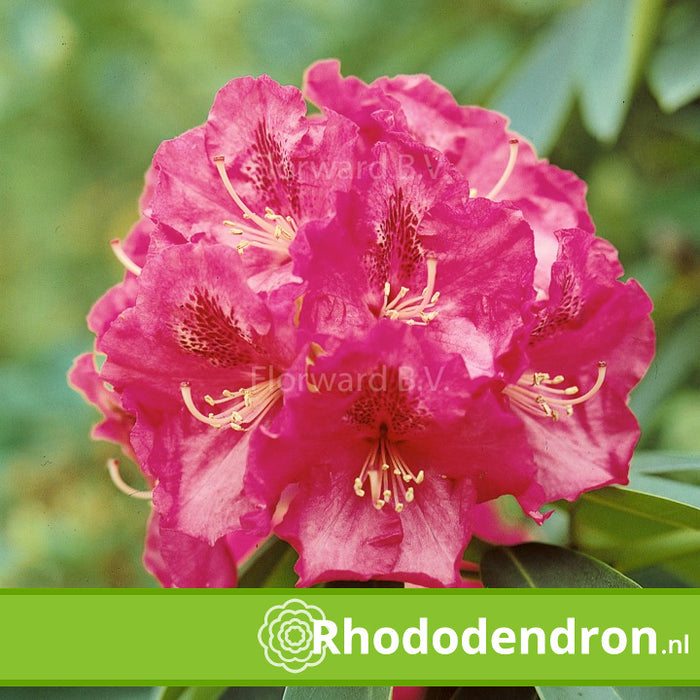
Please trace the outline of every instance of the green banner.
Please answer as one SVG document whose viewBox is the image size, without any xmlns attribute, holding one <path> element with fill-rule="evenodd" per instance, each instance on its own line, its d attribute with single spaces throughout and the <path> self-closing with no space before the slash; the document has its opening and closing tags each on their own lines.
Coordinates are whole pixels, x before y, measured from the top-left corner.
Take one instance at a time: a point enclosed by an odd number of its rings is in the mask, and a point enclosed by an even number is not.
<svg viewBox="0 0 700 700">
<path fill-rule="evenodd" d="M 0 685 L 21 685 L 369 685 L 373 684 L 430 685 L 696 685 L 700 674 L 699 632 L 700 610 L 697 590 L 474 590 L 368 589 L 252 590 L 7 590 L 0 592 Z"/>
</svg>

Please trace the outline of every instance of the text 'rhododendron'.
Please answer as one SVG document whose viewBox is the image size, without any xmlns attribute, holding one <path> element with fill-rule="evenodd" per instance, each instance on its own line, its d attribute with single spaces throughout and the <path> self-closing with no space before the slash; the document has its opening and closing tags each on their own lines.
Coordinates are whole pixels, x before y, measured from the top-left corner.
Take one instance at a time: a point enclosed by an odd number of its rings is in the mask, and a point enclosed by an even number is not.
<svg viewBox="0 0 700 700">
<path fill-rule="evenodd" d="M 433 586 L 461 586 L 460 558 L 473 533 L 508 540 L 508 523 L 493 523 L 494 500 L 509 493 L 537 523 L 545 519 L 544 505 L 607 485 L 624 483 L 639 430 L 626 400 L 652 360 L 654 338 L 648 297 L 633 279 L 623 283 L 615 249 L 596 235 L 586 208 L 584 184 L 575 176 L 538 159 L 529 143 L 508 130 L 505 117 L 481 108 L 459 106 L 446 90 L 422 75 L 380 79 L 370 84 L 341 76 L 337 61 L 324 61 L 309 68 L 302 89 L 281 86 L 268 77 L 235 79 L 220 90 L 205 124 L 159 146 L 147 175 L 139 221 L 123 242 L 111 243 L 126 269 L 125 279 L 101 298 L 90 312 L 89 325 L 96 335 L 95 352 L 77 358 L 69 381 L 105 414 L 94 436 L 114 441 L 140 465 L 153 490 L 139 494 L 153 502 L 145 555 L 146 566 L 166 586 L 230 586 L 236 583 L 237 564 L 256 543 L 273 532 L 297 549 L 299 586 L 336 579 L 386 579 Z M 127 490 L 112 462 L 114 480 Z M 305 99 L 319 107 L 308 114 Z"/>
</svg>

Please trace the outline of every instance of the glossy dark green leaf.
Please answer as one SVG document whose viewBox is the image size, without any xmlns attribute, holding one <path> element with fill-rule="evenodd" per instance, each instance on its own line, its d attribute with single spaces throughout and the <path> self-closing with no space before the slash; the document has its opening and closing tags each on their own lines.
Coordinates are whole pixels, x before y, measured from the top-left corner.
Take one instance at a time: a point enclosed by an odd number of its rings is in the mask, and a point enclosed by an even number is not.
<svg viewBox="0 0 700 700">
<path fill-rule="evenodd" d="M 391 687 L 327 687 L 290 687 L 286 688 L 283 698 L 286 700 L 388 700 L 391 696 Z"/>
<path fill-rule="evenodd" d="M 638 584 L 603 562 L 581 553 L 552 545 L 537 543 L 527 543 L 511 547 L 497 547 L 486 552 L 481 560 L 481 576 L 485 587 L 540 588 L 567 588 L 571 587 L 602 588 L 639 588 Z"/>
<path fill-rule="evenodd" d="M 289 587 L 294 585 L 297 579 L 293 567 L 297 557 L 295 552 L 289 544 L 272 535 L 261 544 L 255 553 L 240 567 L 238 587 Z"/>
</svg>

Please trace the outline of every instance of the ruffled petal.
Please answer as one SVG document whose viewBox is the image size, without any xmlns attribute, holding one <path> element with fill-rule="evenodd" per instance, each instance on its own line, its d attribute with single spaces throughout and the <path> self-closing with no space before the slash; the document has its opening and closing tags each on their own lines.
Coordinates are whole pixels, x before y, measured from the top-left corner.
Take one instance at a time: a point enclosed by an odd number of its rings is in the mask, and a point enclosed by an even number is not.
<svg viewBox="0 0 700 700">
<path fill-rule="evenodd" d="M 646 371 L 654 354 L 654 331 L 650 315 L 652 305 L 648 296 L 635 280 L 622 283 L 615 279 L 623 273 L 612 246 L 580 229 L 557 232 L 561 242 L 559 256 L 552 269 L 552 278 L 547 305 L 541 310 L 527 350 L 533 370 L 573 376 L 578 386 L 584 387 L 594 381 L 596 362 L 607 363 L 606 384 L 615 386 L 621 394 L 629 393 Z"/>
<path fill-rule="evenodd" d="M 256 382 L 251 368 L 263 368 L 280 360 L 280 356 L 289 352 L 283 341 L 270 334 L 271 314 L 263 302 L 246 284 L 238 254 L 227 246 L 186 244 L 165 249 L 150 259 L 139 279 L 139 292 L 136 304 L 117 319 L 105 335 L 102 347 L 108 356 L 101 375 L 119 390 L 130 385 L 133 394 L 146 394 L 159 407 L 175 399 L 177 408 L 181 407 L 180 388 L 182 382 L 191 382 L 193 395 L 216 394 L 227 388 L 233 391 Z"/>
<path fill-rule="evenodd" d="M 636 419 L 626 404 L 625 398 L 605 387 L 589 401 L 575 407 L 573 414 L 555 422 L 545 416 L 539 417 L 518 410 L 525 429 L 528 443 L 532 449 L 537 470 L 535 482 L 542 495 L 530 492 L 520 499 L 527 512 L 558 499 L 575 500 L 581 493 L 613 484 L 627 484 L 629 464 L 640 433 Z"/>
<path fill-rule="evenodd" d="M 330 109 L 343 115 L 358 125 L 365 152 L 386 135 L 386 118 L 381 115 L 387 112 L 394 116 L 394 127 L 398 130 L 406 130 L 407 124 L 400 110 L 398 102 L 389 96 L 380 88 L 373 88 L 353 76 L 343 78 L 340 73 L 340 63 L 336 60 L 324 60 L 311 65 L 305 73 L 303 83 L 303 92 L 306 98 L 315 103 L 323 109 Z"/>
<path fill-rule="evenodd" d="M 97 336 L 96 345 L 99 350 L 102 337 L 112 322 L 126 309 L 134 305 L 137 292 L 137 275 L 128 269 L 122 282 L 114 286 L 103 295 L 93 306 L 88 315 L 87 320 L 88 327 Z M 142 218 L 133 227 L 121 245 L 124 255 L 139 268 L 143 266 L 156 227 L 149 218 Z M 150 188 L 148 201 L 150 207 Z"/>
<path fill-rule="evenodd" d="M 232 237 L 229 228 L 222 223 L 230 216 L 229 211 L 233 205 L 205 148 L 205 126 L 199 126 L 172 140 L 164 141 L 157 150 L 153 162 L 158 178 L 152 205 L 152 217 L 160 226 L 170 228 L 189 240 L 198 235 L 205 234 L 222 243 L 231 242 Z"/>
<path fill-rule="evenodd" d="M 242 493 L 242 484 L 246 463 L 250 433 L 226 429 L 218 430 L 197 421 L 183 409 L 179 414 L 164 417 L 161 423 L 153 427 L 153 442 L 147 459 L 143 460 L 158 481 L 153 494 L 154 506 L 161 516 L 163 525 L 213 544 L 225 534 L 240 529 L 240 517 L 250 510 L 250 504 Z M 140 423 L 138 430 L 149 429 Z"/>
<path fill-rule="evenodd" d="M 177 531 L 162 526 L 157 513 L 153 513 L 149 520 L 143 560 L 145 568 L 166 588 L 226 588 L 235 587 L 237 583 L 237 570 L 228 539 L 224 536 L 211 545 Z"/>
<path fill-rule="evenodd" d="M 416 490 L 416 499 L 401 514 L 402 538 L 397 559 L 393 570 L 398 580 L 414 583 L 425 586 L 438 586 L 453 587 L 460 586 L 459 565 L 462 554 L 471 537 L 471 516 L 475 498 L 474 488 L 468 479 L 453 480 L 431 475 Z"/>
<path fill-rule="evenodd" d="M 307 133 L 306 107 L 301 93 L 297 88 L 280 85 L 264 74 L 258 79 L 247 77 L 232 80 L 218 92 L 206 123 L 206 149 L 210 160 L 215 157 L 222 156 L 242 199 L 262 206 L 263 210 L 257 213 L 263 214 L 266 206 L 272 208 L 277 214 L 298 216 L 300 206 L 298 187 L 291 156 Z"/>
<path fill-rule="evenodd" d="M 300 555 L 296 570 L 300 577 L 297 586 L 308 586 L 320 581 L 349 579 L 392 578 L 402 536 L 400 517 L 392 511 L 377 512 L 369 500 L 356 498 L 353 493 L 351 484 L 342 472 L 331 472 L 319 469 L 301 485 L 282 522 L 276 529 L 276 534 L 291 543 Z"/>
<path fill-rule="evenodd" d="M 468 481 L 453 482 L 432 476 L 420 485 L 424 493 L 400 515 L 388 510 L 377 511 L 367 499 L 356 498 L 347 482 L 324 470 L 319 472 L 313 480 L 302 484 L 282 523 L 277 529 L 277 534 L 291 543 L 301 555 L 295 571 L 300 575 L 299 586 L 308 586 L 321 581 L 338 580 L 397 580 L 428 586 L 459 586 L 458 561 L 469 538 L 469 510 L 473 502 L 473 493 Z"/>
<path fill-rule="evenodd" d="M 121 397 L 113 390 L 107 387 L 99 375 L 95 362 L 95 356 L 91 353 L 86 353 L 76 358 L 68 374 L 68 382 L 75 390 L 80 392 L 88 403 L 95 405 L 104 414 L 104 419 L 93 428 L 92 435 L 93 439 L 101 439 L 116 443 L 122 448 L 127 455 L 133 458 L 134 454 L 130 439 L 130 434 L 135 422 L 134 417 L 125 411 L 122 405 Z"/>
<path fill-rule="evenodd" d="M 435 207 L 425 227 L 430 235 L 425 244 L 437 258 L 437 275 L 435 288 L 441 295 L 435 307 L 437 314 L 429 329 L 439 339 L 445 350 L 459 352 L 472 376 L 494 376 L 499 358 L 507 352 L 522 331 L 522 310 L 535 299 L 532 281 L 535 259 L 531 229 L 518 213 L 485 199 L 473 199 L 455 207 Z"/>
</svg>

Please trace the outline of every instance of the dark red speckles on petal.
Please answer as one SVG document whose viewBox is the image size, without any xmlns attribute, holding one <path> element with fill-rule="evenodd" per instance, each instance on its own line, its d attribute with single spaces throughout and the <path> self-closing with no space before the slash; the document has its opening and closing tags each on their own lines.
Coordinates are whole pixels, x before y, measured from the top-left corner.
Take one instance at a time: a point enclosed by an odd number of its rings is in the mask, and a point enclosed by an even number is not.
<svg viewBox="0 0 700 700">
<path fill-rule="evenodd" d="M 269 131 L 265 120 L 261 120 L 255 131 L 255 139 L 252 145 L 252 151 L 251 162 L 243 168 L 246 175 L 260 193 L 261 197 L 271 209 L 278 213 L 282 212 L 286 215 L 299 216 L 299 185 L 293 165 L 278 138 Z"/>
<path fill-rule="evenodd" d="M 562 297 L 555 309 L 543 311 L 540 321 L 531 333 L 530 345 L 540 340 L 551 337 L 561 329 L 570 325 L 576 321 L 582 313 L 583 305 L 573 271 L 567 274 L 563 281 L 562 288 Z"/>
<path fill-rule="evenodd" d="M 180 305 L 181 319 L 172 325 L 180 346 L 183 350 L 206 359 L 215 367 L 228 367 L 251 364 L 264 358 L 265 353 L 255 341 L 251 334 L 243 330 L 231 311 L 227 313 L 223 310 L 219 302 L 209 290 L 196 288 L 190 293 L 188 301 Z"/>
<path fill-rule="evenodd" d="M 384 431 L 394 439 L 400 439 L 424 429 L 429 421 L 429 414 L 420 404 L 419 398 L 410 392 L 402 382 L 399 369 L 379 364 L 372 373 L 368 374 L 367 381 L 364 381 L 359 395 L 347 412 L 345 417 L 346 421 L 361 430 L 366 430 L 374 433 L 372 437 L 379 437 L 379 432 Z"/>
<path fill-rule="evenodd" d="M 406 200 L 402 188 L 399 187 L 390 197 L 387 203 L 388 210 L 386 216 L 377 226 L 377 244 L 368 254 L 365 261 L 371 283 L 376 286 L 381 286 L 388 280 L 399 286 L 404 282 L 408 281 L 425 256 L 417 231 L 420 221 L 410 202 Z"/>
</svg>

